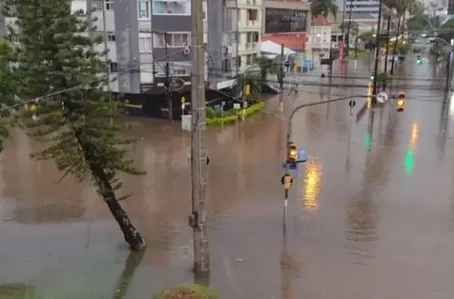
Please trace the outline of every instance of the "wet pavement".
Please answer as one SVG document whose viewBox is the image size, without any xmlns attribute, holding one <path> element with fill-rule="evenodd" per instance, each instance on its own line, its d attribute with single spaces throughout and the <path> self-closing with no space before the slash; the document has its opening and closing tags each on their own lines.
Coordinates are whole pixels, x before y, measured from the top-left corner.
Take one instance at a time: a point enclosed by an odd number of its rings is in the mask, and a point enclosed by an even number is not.
<svg viewBox="0 0 454 299">
<path fill-rule="evenodd" d="M 435 68 L 429 63 L 416 65 L 409 59 L 399 69 L 400 75 L 414 78 L 400 83 L 408 98 L 405 112 L 397 114 L 392 103 L 369 111 L 357 122 L 344 101 L 305 109 L 296 115 L 293 122 L 294 141 L 308 151 L 309 161 L 294 173 L 295 183 L 289 194 L 290 203 L 285 238 L 282 231 L 283 191 L 280 181 L 285 141 L 286 119 L 290 106 L 351 94 L 365 94 L 365 89 L 333 88 L 303 85 L 296 98 L 286 95 L 284 111 L 277 110 L 277 96 L 269 98 L 265 112 L 233 125 L 208 129 L 209 171 L 209 213 L 211 264 L 210 284 L 227 299 L 262 298 L 350 299 L 453 298 L 454 288 L 450 275 L 454 266 L 452 257 L 454 224 L 452 119 L 454 112 L 449 103 L 442 104 L 444 93 L 441 83 L 417 78 L 443 78 L 444 67 Z M 51 162 L 34 162 L 27 155 L 41 147 L 17 130 L 1 158 L 0 243 L 0 295 L 20 290 L 46 298 L 148 298 L 159 289 L 193 280 L 191 232 L 186 222 L 190 207 L 190 170 L 186 154 L 191 137 L 181 132 L 179 122 L 172 125 L 163 120 L 132 119 L 132 134 L 141 138 L 135 147 L 134 157 L 138 165 L 148 172 L 146 176 L 124 178 L 125 192 L 133 195 L 123 204 L 150 244 L 143 256 L 129 255 L 117 226 L 105 206 L 88 183 L 80 184 L 70 177 L 57 184 L 61 176 Z M 337 79 L 350 84 L 367 84 L 370 73 L 363 61 L 350 61 L 346 66 L 348 73 L 364 79 Z M 366 100 L 359 98 L 354 113 Z"/>
</svg>

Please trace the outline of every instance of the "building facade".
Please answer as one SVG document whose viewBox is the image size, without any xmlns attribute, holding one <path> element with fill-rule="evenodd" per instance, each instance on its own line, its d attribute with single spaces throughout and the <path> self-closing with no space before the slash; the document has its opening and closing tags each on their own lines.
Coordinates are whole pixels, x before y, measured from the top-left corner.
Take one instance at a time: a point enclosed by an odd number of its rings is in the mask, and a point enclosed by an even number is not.
<svg viewBox="0 0 454 299">
<path fill-rule="evenodd" d="M 240 71 L 243 71 L 253 65 L 260 51 L 262 20 L 262 0 L 237 0 L 238 20 L 237 19 L 238 25 L 237 27 L 238 31 L 237 37 L 238 45 L 237 65 Z"/>
<path fill-rule="evenodd" d="M 192 52 L 191 47 L 191 0 L 72 0 L 72 11 L 82 10 L 86 12 L 89 20 L 96 29 L 87 33 L 93 36 L 98 35 L 105 35 L 105 43 L 97 47 L 99 51 L 108 50 L 111 83 L 109 87 L 111 91 L 123 93 L 146 93 L 150 88 L 163 85 L 166 74 L 166 63 L 169 62 L 169 76 L 180 78 L 184 85 L 190 85 Z M 219 88 L 218 83 L 237 72 L 237 65 L 239 64 L 238 49 L 253 51 L 244 45 L 238 46 L 236 41 L 248 38 L 238 33 L 240 28 L 246 32 L 254 25 L 242 20 L 241 16 L 246 16 L 247 7 L 251 8 L 261 4 L 244 0 L 244 5 L 239 9 L 236 1 L 230 5 L 224 0 L 212 0 L 203 2 L 204 16 L 204 39 L 207 60 L 206 75 L 208 80 L 208 74 L 214 78 L 212 88 Z M 9 24 L 13 24 L 15 20 L 6 18 L 4 23 L 3 29 Z"/>
<path fill-rule="evenodd" d="M 379 7 L 380 1 L 378 0 L 344 0 L 345 2 L 345 7 L 346 17 L 347 19 L 347 14 L 351 11 L 352 13 L 361 14 L 369 14 L 377 18 L 378 18 Z"/>
<path fill-rule="evenodd" d="M 330 50 L 332 48 L 331 41 L 331 26 L 328 21 L 328 18 L 320 16 L 312 20 L 311 33 L 310 38 L 312 50 L 311 56 L 312 54 L 311 60 L 314 65 L 319 65 L 322 58 L 329 58 Z"/>
<path fill-rule="evenodd" d="M 263 41 L 270 41 L 278 45 L 284 45 L 284 47 L 292 50 L 298 54 L 293 59 L 302 67 L 301 61 L 311 57 L 311 48 L 310 41 L 311 23 L 310 4 L 294 0 L 281 1 L 283 0 L 265 0 L 263 6 L 263 11 L 264 17 L 262 25 L 262 37 Z"/>
</svg>

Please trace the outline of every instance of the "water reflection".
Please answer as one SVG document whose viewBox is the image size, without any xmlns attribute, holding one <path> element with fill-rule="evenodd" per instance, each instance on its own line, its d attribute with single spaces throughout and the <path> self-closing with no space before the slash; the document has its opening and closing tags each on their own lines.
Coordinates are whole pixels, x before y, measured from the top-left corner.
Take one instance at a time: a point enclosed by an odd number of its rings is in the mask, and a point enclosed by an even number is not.
<svg viewBox="0 0 454 299">
<path fill-rule="evenodd" d="M 13 283 L 11 284 L 0 284 L 0 298 L 4 299 L 2 298 L 9 299 L 7 298 L 16 299 L 22 298 L 25 299 L 33 299 L 37 298 L 36 294 L 35 293 L 35 287 L 29 285 L 18 283 Z"/>
<path fill-rule="evenodd" d="M 408 149 L 405 156 L 404 162 L 405 172 L 407 175 L 411 174 L 414 168 L 414 153 L 416 149 L 416 144 L 418 136 L 418 125 L 415 121 L 412 125 L 411 135 L 410 142 Z"/>
<path fill-rule="evenodd" d="M 303 201 L 303 205 L 304 209 L 310 212 L 315 212 L 319 209 L 318 197 L 320 189 L 321 174 L 321 164 L 318 163 L 312 160 L 309 160 L 306 165 L 306 175 L 305 175 L 302 193 Z"/>
<path fill-rule="evenodd" d="M 283 241 L 283 247 L 280 256 L 280 271 L 281 293 L 281 299 L 289 299 L 294 298 L 293 281 L 298 278 L 299 272 L 300 270 L 297 262 L 290 252 L 288 251 L 287 246 L 287 238 L 286 233 L 284 230 Z"/>
<path fill-rule="evenodd" d="M 134 274 L 137 269 L 142 261 L 145 251 L 140 252 L 130 252 L 126 260 L 124 269 L 120 275 L 116 284 L 115 291 L 112 297 L 114 299 L 122 299 L 126 298 L 127 293 L 128 289 L 131 284 Z"/>
</svg>

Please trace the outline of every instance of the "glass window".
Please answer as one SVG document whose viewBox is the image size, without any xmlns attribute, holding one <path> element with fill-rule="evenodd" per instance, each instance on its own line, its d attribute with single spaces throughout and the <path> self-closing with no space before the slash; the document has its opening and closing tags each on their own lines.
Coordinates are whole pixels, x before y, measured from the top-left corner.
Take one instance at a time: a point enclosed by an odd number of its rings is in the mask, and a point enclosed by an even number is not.
<svg viewBox="0 0 454 299">
<path fill-rule="evenodd" d="M 148 0 L 139 0 L 138 3 L 138 18 L 141 19 L 150 19 L 150 1 Z"/>
</svg>

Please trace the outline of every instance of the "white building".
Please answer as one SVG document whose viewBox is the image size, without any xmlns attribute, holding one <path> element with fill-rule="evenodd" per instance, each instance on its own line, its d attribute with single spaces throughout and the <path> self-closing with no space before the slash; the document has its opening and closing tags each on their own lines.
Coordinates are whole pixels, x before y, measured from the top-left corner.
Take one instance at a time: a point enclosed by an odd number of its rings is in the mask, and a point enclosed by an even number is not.
<svg viewBox="0 0 454 299">
<path fill-rule="evenodd" d="M 92 35 L 107 35 L 107 41 L 105 45 L 100 45 L 98 50 L 103 51 L 106 46 L 109 53 L 111 80 L 110 90 L 123 93 L 142 93 L 154 86 L 162 86 L 165 78 L 165 58 L 168 53 L 170 68 L 170 76 L 177 77 L 183 80 L 186 85 L 190 85 L 191 65 L 192 56 L 191 45 L 191 0 L 72 0 L 72 10 L 94 11 L 90 18 L 97 30 L 88 33 Z M 231 74 L 236 72 L 239 63 L 243 66 L 253 59 L 249 56 L 258 52 L 260 35 L 253 32 L 260 32 L 261 21 L 260 14 L 261 0 L 238 0 L 238 9 L 236 0 L 228 4 L 224 0 L 204 1 L 205 20 L 204 24 L 207 59 L 216 71 L 213 76 L 218 77 L 219 73 Z M 4 23 L 8 25 L 14 24 L 14 19 L 6 18 Z M 218 88 L 219 79 L 215 81 L 211 88 Z M 208 65 L 205 74 L 210 74 Z M 238 39 L 242 45 L 237 45 Z"/>
<path fill-rule="evenodd" d="M 310 42 L 312 51 L 311 56 L 312 54 L 311 60 L 315 65 L 319 65 L 320 59 L 325 58 L 329 58 L 330 49 L 331 45 L 331 26 L 328 21 L 328 18 L 320 16 L 313 20 L 312 19 L 312 23 L 310 37 Z"/>
<path fill-rule="evenodd" d="M 237 62 L 241 72 L 252 65 L 260 52 L 260 48 L 262 24 L 262 0 L 237 0 L 238 16 L 238 55 Z"/>
</svg>

